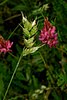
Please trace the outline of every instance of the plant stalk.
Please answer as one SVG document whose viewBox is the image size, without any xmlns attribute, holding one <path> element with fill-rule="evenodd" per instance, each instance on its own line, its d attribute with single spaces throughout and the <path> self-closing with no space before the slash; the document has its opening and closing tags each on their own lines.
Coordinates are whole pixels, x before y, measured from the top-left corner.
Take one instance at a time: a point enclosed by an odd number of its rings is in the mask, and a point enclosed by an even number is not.
<svg viewBox="0 0 67 100">
<path fill-rule="evenodd" d="M 13 79 L 18 67 L 23 56 L 23 51 L 20 56 L 16 66 L 11 78 L 6 91 L 4 96 L 3 100 L 5 100 L 8 92 L 11 84 L 13 80 Z"/>
</svg>

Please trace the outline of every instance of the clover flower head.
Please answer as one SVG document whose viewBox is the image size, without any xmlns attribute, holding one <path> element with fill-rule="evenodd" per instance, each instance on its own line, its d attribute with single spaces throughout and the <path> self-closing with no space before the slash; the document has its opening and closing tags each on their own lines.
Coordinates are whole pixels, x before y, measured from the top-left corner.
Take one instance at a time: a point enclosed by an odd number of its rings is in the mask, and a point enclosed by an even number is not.
<svg viewBox="0 0 67 100">
<path fill-rule="evenodd" d="M 0 50 L 1 54 L 3 51 L 5 53 L 13 51 L 11 49 L 11 48 L 13 44 L 14 43 L 9 41 L 11 40 L 5 40 L 0 34 Z"/>
<path fill-rule="evenodd" d="M 39 34 L 39 39 L 41 42 L 46 44 L 49 45 L 50 49 L 52 47 L 55 47 L 58 42 L 58 34 L 54 31 L 56 31 L 56 27 L 51 25 L 51 24 L 48 20 L 48 18 L 46 18 L 44 22 L 44 26 L 42 30 L 41 31 L 40 36 Z"/>
</svg>

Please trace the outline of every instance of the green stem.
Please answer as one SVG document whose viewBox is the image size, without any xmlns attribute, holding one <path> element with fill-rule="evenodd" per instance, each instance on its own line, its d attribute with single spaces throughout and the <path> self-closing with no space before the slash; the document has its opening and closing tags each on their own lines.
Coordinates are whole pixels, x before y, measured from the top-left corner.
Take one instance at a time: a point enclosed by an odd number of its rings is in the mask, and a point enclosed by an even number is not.
<svg viewBox="0 0 67 100">
<path fill-rule="evenodd" d="M 18 98 L 23 98 L 23 95 L 18 96 L 14 97 L 13 97 L 7 100 L 18 100 Z"/>
<path fill-rule="evenodd" d="M 8 39 L 10 39 L 13 34 L 17 29 L 19 27 L 19 23 L 16 28 L 14 30 L 9 36 Z"/>
<path fill-rule="evenodd" d="M 18 67 L 21 60 L 23 56 L 23 52 L 22 52 L 18 61 L 14 71 L 11 78 L 6 91 L 4 96 L 3 100 L 5 100 L 9 89 L 13 79 Z"/>
<path fill-rule="evenodd" d="M 39 53 L 44 64 L 45 65 L 46 64 L 44 59 L 40 51 L 39 52 Z"/>
<path fill-rule="evenodd" d="M 46 63 L 40 51 L 39 52 L 40 56 L 44 64 L 45 68 L 49 69 L 48 68 L 48 65 Z"/>
<path fill-rule="evenodd" d="M 4 5 L 8 0 L 4 0 L 4 1 L 0 3 L 0 6 Z"/>
<path fill-rule="evenodd" d="M 21 16 L 21 14 L 18 14 L 14 15 L 4 20 L 4 21 L 8 21 L 17 17 Z"/>
<path fill-rule="evenodd" d="M 17 57 L 10 52 L 8 52 L 13 58 L 18 59 L 18 57 Z"/>
<path fill-rule="evenodd" d="M 44 64 L 44 65 L 48 72 L 50 76 L 51 81 L 54 85 L 54 80 L 52 76 L 48 66 L 45 61 L 41 53 L 42 52 L 39 52 L 42 60 Z"/>
<path fill-rule="evenodd" d="M 67 53 L 64 49 L 56 47 L 56 49 L 58 49 L 59 51 L 63 51 L 62 52 L 67 54 Z"/>
</svg>

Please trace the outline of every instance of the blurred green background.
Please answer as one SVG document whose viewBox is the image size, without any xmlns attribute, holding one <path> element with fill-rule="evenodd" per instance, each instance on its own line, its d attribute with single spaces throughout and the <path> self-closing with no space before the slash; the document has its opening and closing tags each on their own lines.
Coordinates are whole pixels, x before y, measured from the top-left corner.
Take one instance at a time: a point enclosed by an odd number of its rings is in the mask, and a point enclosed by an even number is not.
<svg viewBox="0 0 67 100">
<path fill-rule="evenodd" d="M 67 20 L 67 1 L 65 0 L 23 0 L 0 0 L 0 35 L 1 35 L 6 39 L 8 39 L 10 36 L 10 40 L 14 42 L 13 46 L 12 47 L 12 53 L 8 53 L 4 55 L 5 54 L 0 54 L 0 100 L 3 100 L 4 95 L 15 67 L 21 53 L 23 49 L 24 45 L 23 37 L 23 33 L 22 29 L 19 25 L 22 21 L 22 11 L 24 15 L 30 22 L 36 19 L 36 21 L 38 29 L 37 36 L 35 37 L 36 41 L 36 45 L 40 43 L 38 39 L 40 37 L 38 37 L 42 28 L 43 28 L 44 18 L 44 17 L 48 17 L 49 21 L 54 25 L 56 26 L 56 28 L 58 35 L 58 40 L 59 42 L 57 47 L 55 48 L 50 48 L 47 46 L 45 46 L 40 49 L 33 54 L 28 55 L 25 57 L 23 57 L 15 76 L 13 80 L 7 95 L 6 100 L 67 100 L 67 24 L 66 26 Z M 43 84 L 45 88 L 44 89 L 42 88 Z"/>
</svg>

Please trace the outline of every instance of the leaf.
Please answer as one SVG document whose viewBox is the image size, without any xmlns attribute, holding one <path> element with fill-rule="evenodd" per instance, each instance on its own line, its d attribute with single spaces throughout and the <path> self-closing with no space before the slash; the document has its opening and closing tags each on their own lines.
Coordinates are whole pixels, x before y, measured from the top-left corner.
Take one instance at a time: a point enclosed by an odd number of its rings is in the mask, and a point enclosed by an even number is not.
<svg viewBox="0 0 67 100">
<path fill-rule="evenodd" d="M 16 75 L 16 77 L 20 80 L 26 80 L 26 79 L 22 73 L 21 72 L 17 72 Z"/>
<path fill-rule="evenodd" d="M 30 80 L 31 78 L 31 72 L 30 67 L 27 67 L 26 72 L 26 80 Z"/>
<path fill-rule="evenodd" d="M 32 27 L 32 23 L 31 23 L 22 15 L 23 18 L 22 19 L 23 24 L 25 29 L 29 31 L 29 29 L 30 31 Z"/>
<path fill-rule="evenodd" d="M 26 44 L 27 49 L 28 48 L 31 48 L 34 44 L 36 42 L 32 42 L 34 43 Z"/>
<path fill-rule="evenodd" d="M 43 11 L 48 9 L 48 7 L 49 9 L 48 4 L 46 4 L 41 7 L 39 7 L 39 8 L 32 11 L 32 14 L 35 15 L 42 13 Z"/>
<path fill-rule="evenodd" d="M 38 82 L 37 78 L 33 75 L 32 77 L 33 81 L 33 85 L 36 89 L 38 86 Z"/>
<path fill-rule="evenodd" d="M 39 49 L 41 47 L 37 46 L 39 47 L 34 47 L 30 49 L 31 51 L 31 53 L 33 53 Z"/>
<path fill-rule="evenodd" d="M 33 27 L 30 32 L 31 37 L 32 36 L 36 34 L 35 33 L 37 32 L 37 26 L 36 25 L 34 26 Z"/>
<path fill-rule="evenodd" d="M 4 0 L 4 1 L 0 3 L 0 6 L 4 5 L 8 0 Z"/>
<path fill-rule="evenodd" d="M 23 32 L 25 36 L 30 37 L 30 35 L 29 31 L 25 28 L 23 28 Z"/>
<path fill-rule="evenodd" d="M 61 100 L 61 97 L 54 91 L 53 90 L 52 94 L 54 98 L 54 100 Z"/>
<path fill-rule="evenodd" d="M 28 39 L 24 39 L 24 42 L 27 48 L 29 48 L 33 46 L 35 42 L 33 42 L 34 38 L 34 37 L 31 38 L 27 40 Z"/>
<path fill-rule="evenodd" d="M 65 75 L 62 74 L 62 73 L 57 77 L 59 77 L 57 83 L 58 86 L 62 86 L 65 82 L 64 78 L 65 80 Z"/>
<path fill-rule="evenodd" d="M 31 53 L 33 53 L 39 49 L 41 47 L 37 46 L 39 47 L 33 47 L 29 49 L 27 49 L 27 48 L 23 50 L 23 56 L 25 56 Z"/>
<path fill-rule="evenodd" d="M 19 10 L 17 11 L 21 10 L 19 11 L 25 11 L 26 8 L 27 7 L 21 4 L 20 4 L 16 6 L 11 10 Z"/>
<path fill-rule="evenodd" d="M 27 40 L 25 38 L 25 42 L 29 44 L 33 42 L 34 41 L 34 37 L 31 38 Z"/>
</svg>

